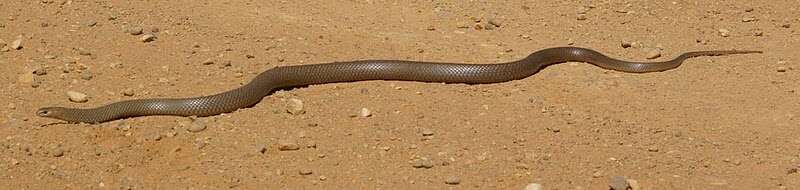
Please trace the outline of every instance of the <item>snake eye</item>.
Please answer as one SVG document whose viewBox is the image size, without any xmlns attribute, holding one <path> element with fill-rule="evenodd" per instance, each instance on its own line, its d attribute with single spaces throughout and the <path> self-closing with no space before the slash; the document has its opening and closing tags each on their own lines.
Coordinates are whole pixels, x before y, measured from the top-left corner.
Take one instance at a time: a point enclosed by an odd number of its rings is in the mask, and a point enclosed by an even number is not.
<svg viewBox="0 0 800 190">
<path fill-rule="evenodd" d="M 46 110 L 39 110 L 38 112 L 37 110 L 37 115 L 40 116 L 48 116 L 52 113 L 50 111 Z"/>
</svg>

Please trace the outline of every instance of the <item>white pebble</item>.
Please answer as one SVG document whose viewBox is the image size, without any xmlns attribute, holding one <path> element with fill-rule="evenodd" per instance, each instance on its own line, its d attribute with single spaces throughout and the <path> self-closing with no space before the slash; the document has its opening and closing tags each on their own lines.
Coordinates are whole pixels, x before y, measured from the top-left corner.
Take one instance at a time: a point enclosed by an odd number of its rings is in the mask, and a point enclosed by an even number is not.
<svg viewBox="0 0 800 190">
<path fill-rule="evenodd" d="M 543 188 L 544 187 L 540 184 L 534 183 L 532 183 L 525 186 L 524 190 L 542 190 Z"/>
<path fill-rule="evenodd" d="M 297 115 L 305 113 L 303 101 L 298 99 L 292 98 L 288 100 L 290 104 L 288 110 L 287 108 L 287 112 L 293 115 Z"/>
<path fill-rule="evenodd" d="M 22 48 L 22 40 L 23 39 L 19 38 L 15 40 L 10 44 L 10 48 L 16 50 L 18 50 Z"/>
<path fill-rule="evenodd" d="M 202 121 L 198 119 L 192 119 L 192 121 L 187 129 L 187 131 L 192 132 L 199 132 L 204 131 L 207 127 L 207 125 Z"/>
<path fill-rule="evenodd" d="M 458 176 L 450 176 L 446 178 L 445 183 L 451 185 L 456 185 L 460 184 L 461 180 Z"/>
<path fill-rule="evenodd" d="M 360 116 L 363 117 L 370 117 L 372 116 L 372 112 L 368 109 L 366 108 L 362 108 L 360 111 Z"/>
<path fill-rule="evenodd" d="M 657 48 L 649 48 L 646 53 L 645 58 L 650 59 L 655 59 L 661 57 L 661 51 Z"/>
<path fill-rule="evenodd" d="M 153 34 L 145 34 L 140 37 L 140 41 L 145 42 L 150 42 L 155 40 L 156 36 Z"/>
<path fill-rule="evenodd" d="M 731 36 L 730 35 L 730 31 L 726 29 L 719 29 L 718 31 L 720 36 L 725 37 Z"/>
<path fill-rule="evenodd" d="M 67 91 L 66 94 L 68 96 L 69 100 L 73 102 L 80 103 L 87 102 L 88 100 L 88 96 L 85 94 L 80 92 L 72 91 Z"/>
</svg>

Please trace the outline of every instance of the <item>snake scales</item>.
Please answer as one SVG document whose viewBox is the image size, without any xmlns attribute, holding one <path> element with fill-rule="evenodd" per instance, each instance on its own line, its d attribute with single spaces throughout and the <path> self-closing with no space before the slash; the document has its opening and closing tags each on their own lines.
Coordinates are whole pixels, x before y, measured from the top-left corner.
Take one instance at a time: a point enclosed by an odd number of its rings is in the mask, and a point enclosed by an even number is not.
<svg viewBox="0 0 800 190">
<path fill-rule="evenodd" d="M 713 56 L 735 54 L 761 53 L 761 51 L 727 50 L 686 52 L 670 60 L 658 62 L 634 62 L 615 59 L 590 49 L 575 47 L 555 47 L 537 51 L 520 60 L 496 64 L 467 64 L 426 62 L 391 60 L 367 60 L 344 62 L 278 67 L 267 70 L 258 75 L 250 82 L 238 88 L 213 95 L 189 98 L 149 99 L 140 99 L 121 101 L 94 108 L 81 108 L 47 107 L 41 108 L 35 113 L 39 116 L 58 119 L 74 123 L 97 123 L 131 117 L 152 115 L 207 116 L 230 112 L 254 105 L 275 90 L 288 87 L 316 84 L 373 80 L 394 80 L 474 84 L 485 83 L 497 83 L 525 78 L 534 74 L 548 65 L 570 61 L 587 62 L 603 68 L 625 72 L 640 73 L 670 70 L 679 66 L 686 59 L 699 56 Z"/>
</svg>

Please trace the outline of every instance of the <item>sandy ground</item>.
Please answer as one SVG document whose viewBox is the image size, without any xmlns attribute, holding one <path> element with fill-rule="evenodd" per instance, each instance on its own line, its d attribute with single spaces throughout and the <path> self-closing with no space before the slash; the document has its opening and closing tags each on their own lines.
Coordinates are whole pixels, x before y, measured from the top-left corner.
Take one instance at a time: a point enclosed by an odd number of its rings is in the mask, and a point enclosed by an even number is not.
<svg viewBox="0 0 800 190">
<path fill-rule="evenodd" d="M 800 26 L 799 3 L 793 0 L 755 1 L 740 0 L 720 1 L 382 1 L 378 0 L 280 1 L 233 0 L 222 1 L 33 0 L 29 1 L 0 1 L 0 37 L 6 44 L 0 55 L 0 115 L 0 189 L 230 189 L 521 189 L 534 182 L 548 189 L 608 189 L 612 177 L 621 176 L 637 183 L 635 189 L 800 189 L 800 73 Z M 121 100 L 158 97 L 189 97 L 213 94 L 240 86 L 259 73 L 272 67 L 365 59 L 398 59 L 486 64 L 517 60 L 538 49 L 567 45 L 593 48 L 622 59 L 643 60 L 655 49 L 661 51 L 661 61 L 685 51 L 721 49 L 765 50 L 764 54 L 693 58 L 676 70 L 645 74 L 631 74 L 606 70 L 584 63 L 568 63 L 552 66 L 526 79 L 496 84 L 474 85 L 387 81 L 372 81 L 317 85 L 277 92 L 253 107 L 217 116 L 199 118 L 208 128 L 196 131 L 188 118 L 163 116 L 141 117 L 99 124 L 66 124 L 33 115 L 40 106 L 93 107 Z M 66 97 L 67 90 L 88 94 L 88 103 L 73 103 Z M 303 101 L 302 113 L 289 113 L 295 100 Z M 372 112 L 370 117 L 361 117 L 362 107 Z M 154 35 L 153 41 L 141 42 L 145 35 Z M 622 48 L 622 41 L 632 42 L 632 48 Z"/>
</svg>

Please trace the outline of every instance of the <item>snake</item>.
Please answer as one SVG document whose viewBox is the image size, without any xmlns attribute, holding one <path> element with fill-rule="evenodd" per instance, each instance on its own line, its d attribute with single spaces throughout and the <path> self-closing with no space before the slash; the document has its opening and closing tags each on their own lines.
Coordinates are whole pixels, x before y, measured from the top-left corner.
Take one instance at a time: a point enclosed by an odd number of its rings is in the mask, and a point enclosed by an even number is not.
<svg viewBox="0 0 800 190">
<path fill-rule="evenodd" d="M 715 56 L 737 54 L 762 53 L 762 51 L 734 50 L 691 51 L 682 53 L 670 60 L 644 62 L 628 61 L 612 58 L 592 49 L 568 46 L 569 47 L 555 47 L 538 50 L 519 60 L 501 63 L 485 64 L 454 63 L 398 60 L 362 60 L 286 66 L 277 66 L 266 70 L 254 77 L 250 82 L 231 90 L 211 95 L 187 98 L 158 98 L 125 100 L 91 108 L 43 107 L 36 111 L 36 115 L 65 121 L 69 123 L 86 123 L 93 124 L 133 117 L 156 115 L 190 116 L 201 117 L 229 113 L 242 108 L 251 107 L 273 92 L 281 89 L 318 84 L 363 81 L 371 80 L 404 81 L 475 84 L 499 83 L 526 78 L 553 64 L 568 62 L 586 62 L 605 69 L 629 73 L 643 73 L 665 71 L 679 67 L 686 59 L 701 56 Z"/>
</svg>

